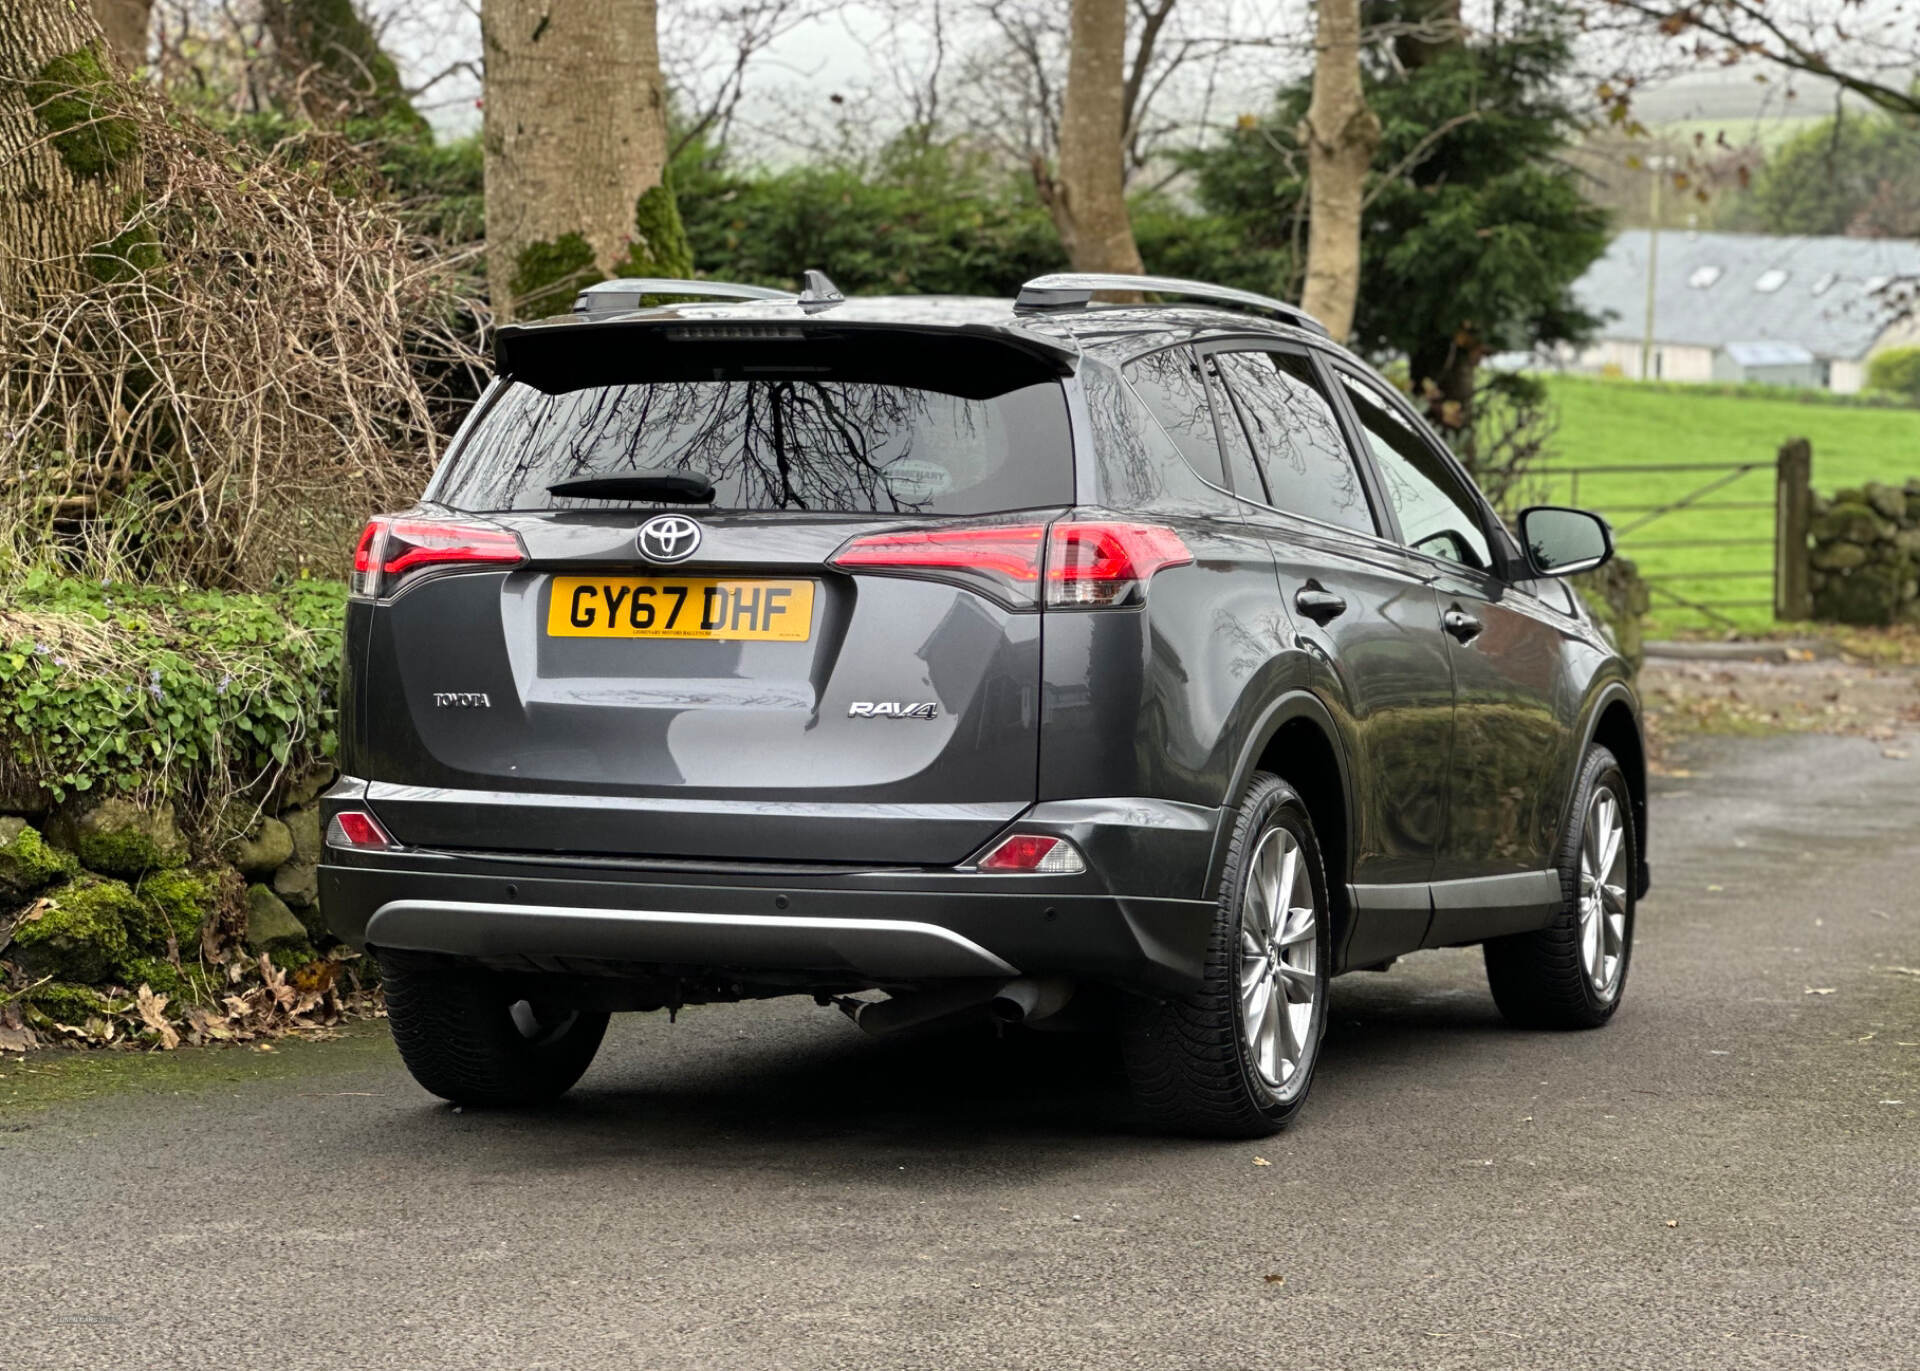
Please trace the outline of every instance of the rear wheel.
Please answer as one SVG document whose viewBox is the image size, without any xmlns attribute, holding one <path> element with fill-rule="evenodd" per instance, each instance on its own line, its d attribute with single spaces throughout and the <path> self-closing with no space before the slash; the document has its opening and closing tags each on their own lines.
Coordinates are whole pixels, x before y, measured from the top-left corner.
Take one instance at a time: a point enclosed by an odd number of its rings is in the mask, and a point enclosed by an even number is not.
<svg viewBox="0 0 1920 1371">
<path fill-rule="evenodd" d="M 1204 984 L 1188 996 L 1138 1007 L 1124 1039 L 1128 1070 L 1141 1105 L 1160 1121 L 1181 1131 L 1216 1137 L 1257 1137 L 1273 1133 L 1291 1121 L 1306 1100 L 1325 1025 L 1331 941 L 1324 869 L 1310 818 L 1299 796 L 1278 777 L 1257 774 L 1238 813 L 1218 898 Z"/>
<path fill-rule="evenodd" d="M 1631 957 L 1635 904 L 1633 888 L 1637 863 L 1629 788 L 1613 754 L 1597 744 L 1585 757 L 1576 804 L 1563 837 L 1560 858 L 1563 902 L 1552 923 L 1542 930 L 1487 941 L 1484 953 L 1490 987 L 1499 1009 L 1510 1022 L 1527 1027 L 1574 1029 L 1600 1027 L 1613 1016 L 1623 991 Z"/>
<path fill-rule="evenodd" d="M 556 1099 L 579 1080 L 595 1057 L 609 1020 L 609 1014 L 586 1012 L 519 997 L 503 977 L 480 971 L 382 971 L 388 1018 L 401 1058 L 414 1079 L 429 1091 L 455 1103 L 499 1107 L 524 1106 Z"/>
</svg>

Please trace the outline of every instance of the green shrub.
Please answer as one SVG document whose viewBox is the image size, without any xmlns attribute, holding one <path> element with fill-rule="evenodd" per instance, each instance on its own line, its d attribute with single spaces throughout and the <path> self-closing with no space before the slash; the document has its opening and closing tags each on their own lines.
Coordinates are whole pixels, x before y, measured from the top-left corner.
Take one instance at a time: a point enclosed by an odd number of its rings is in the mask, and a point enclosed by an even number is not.
<svg viewBox="0 0 1920 1371">
<path fill-rule="evenodd" d="M 238 794 L 264 794 L 284 770 L 306 770 L 334 751 L 335 691 L 345 588 L 338 582 L 302 581 L 263 595 L 97 584 L 35 571 L 0 596 L 0 745 L 12 766 L 37 779 L 59 800 L 79 793 L 176 799 L 190 824 Z"/>
<path fill-rule="evenodd" d="M 1889 392 L 1909 399 L 1920 400 L 1920 346 L 1906 346 L 1886 349 L 1870 358 L 1868 366 L 1868 384 L 1872 389 Z"/>
</svg>

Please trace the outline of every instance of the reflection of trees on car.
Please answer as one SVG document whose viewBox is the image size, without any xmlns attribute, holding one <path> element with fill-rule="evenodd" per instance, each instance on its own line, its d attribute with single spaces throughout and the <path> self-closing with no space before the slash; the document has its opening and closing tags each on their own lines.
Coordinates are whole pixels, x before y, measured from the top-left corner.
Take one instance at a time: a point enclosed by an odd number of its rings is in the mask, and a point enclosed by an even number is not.
<svg viewBox="0 0 1920 1371">
<path fill-rule="evenodd" d="M 710 479 L 720 508 L 924 513 L 948 490 L 989 479 L 1004 458 L 1011 435 L 995 404 L 901 387 L 854 382 L 776 379 L 739 381 L 682 381 L 591 388 L 554 395 L 515 385 L 500 399 L 498 411 L 472 440 L 478 451 L 459 469 L 473 480 L 453 483 L 442 495 L 448 503 L 467 508 L 545 508 L 552 503 L 545 487 L 562 480 L 648 471 L 687 471 Z"/>
</svg>

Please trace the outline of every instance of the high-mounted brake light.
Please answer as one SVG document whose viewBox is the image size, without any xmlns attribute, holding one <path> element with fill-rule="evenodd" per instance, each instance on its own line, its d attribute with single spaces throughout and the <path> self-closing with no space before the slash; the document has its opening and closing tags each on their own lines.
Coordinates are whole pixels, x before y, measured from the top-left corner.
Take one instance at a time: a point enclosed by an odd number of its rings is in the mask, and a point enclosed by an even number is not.
<svg viewBox="0 0 1920 1371">
<path fill-rule="evenodd" d="M 843 568 L 960 582 L 1015 608 L 1037 608 L 1044 580 L 1046 605 L 1056 608 L 1094 608 L 1136 603 L 1155 571 L 1193 561 L 1192 553 L 1170 528 L 1133 523 L 1099 521 L 1036 525 L 963 527 L 876 534 L 854 539 L 832 557 L 832 564 Z"/>
<path fill-rule="evenodd" d="M 985 872 L 1045 874 L 1079 874 L 1085 871 L 1084 860 L 1073 844 L 1057 836 L 1036 834 L 1016 834 L 1005 839 L 977 863 L 978 870 Z"/>
<path fill-rule="evenodd" d="M 417 570 L 491 564 L 518 564 L 526 559 L 517 535 L 492 525 L 400 516 L 381 516 L 369 521 L 356 547 L 349 592 L 359 598 L 389 597 L 404 578 Z"/>
<path fill-rule="evenodd" d="M 343 810 L 336 814 L 328 825 L 325 841 L 330 847 L 365 850 L 387 850 L 398 846 L 381 824 L 369 812 L 357 810 Z"/>
</svg>

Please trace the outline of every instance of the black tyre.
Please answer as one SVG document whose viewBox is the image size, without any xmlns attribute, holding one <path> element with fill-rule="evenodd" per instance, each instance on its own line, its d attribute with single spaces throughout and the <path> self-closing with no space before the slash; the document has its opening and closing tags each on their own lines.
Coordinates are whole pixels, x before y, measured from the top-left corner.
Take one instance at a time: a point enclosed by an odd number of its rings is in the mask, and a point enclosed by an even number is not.
<svg viewBox="0 0 1920 1371">
<path fill-rule="evenodd" d="M 1239 808 L 1220 885 L 1203 986 L 1181 998 L 1140 1004 L 1132 1013 L 1123 1038 L 1127 1069 L 1140 1105 L 1154 1118 L 1177 1131 L 1212 1137 L 1243 1138 L 1269 1135 L 1291 1122 L 1306 1100 L 1326 1023 L 1331 940 L 1326 881 L 1321 854 L 1307 810 L 1297 794 L 1277 776 L 1258 772 Z"/>
<path fill-rule="evenodd" d="M 1487 941 L 1483 952 L 1491 990 L 1502 1015 L 1515 1025 L 1534 1028 L 1583 1029 L 1603 1026 L 1617 1010 L 1630 966 L 1635 908 L 1635 875 L 1638 864 L 1629 788 L 1613 754 L 1596 744 L 1585 757 L 1575 800 L 1559 852 L 1563 905 L 1548 928 Z"/>
<path fill-rule="evenodd" d="M 433 1094 L 462 1105 L 505 1107 L 539 1104 L 559 1097 L 579 1080 L 594 1058 L 608 1024 L 609 1014 L 583 1012 L 520 998 L 505 979 L 482 971 L 383 971 L 388 1020 L 402 1060 L 415 1080 Z"/>
</svg>

